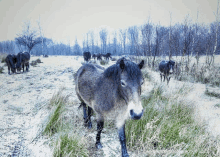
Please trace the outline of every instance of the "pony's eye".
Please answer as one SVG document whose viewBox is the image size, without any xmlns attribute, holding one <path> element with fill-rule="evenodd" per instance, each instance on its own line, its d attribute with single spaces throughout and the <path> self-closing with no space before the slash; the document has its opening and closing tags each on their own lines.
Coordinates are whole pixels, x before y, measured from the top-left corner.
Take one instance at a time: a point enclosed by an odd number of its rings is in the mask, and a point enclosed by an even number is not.
<svg viewBox="0 0 220 157">
<path fill-rule="evenodd" d="M 127 86 L 126 85 L 125 81 L 121 80 L 121 86 L 123 87 Z"/>
</svg>

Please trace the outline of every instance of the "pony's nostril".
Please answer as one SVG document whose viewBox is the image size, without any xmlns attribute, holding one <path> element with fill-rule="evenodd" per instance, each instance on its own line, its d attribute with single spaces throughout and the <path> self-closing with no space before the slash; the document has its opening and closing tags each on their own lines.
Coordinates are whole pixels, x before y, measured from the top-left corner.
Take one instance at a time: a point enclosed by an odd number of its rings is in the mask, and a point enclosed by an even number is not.
<svg viewBox="0 0 220 157">
<path fill-rule="evenodd" d="M 133 116 L 134 112 L 133 110 L 134 109 L 130 110 L 130 115 Z"/>
<path fill-rule="evenodd" d="M 142 112 L 138 114 L 133 111 L 133 110 L 134 109 L 130 110 L 130 115 L 132 119 L 137 120 L 141 118 L 143 114 L 144 110 L 142 110 Z"/>
</svg>

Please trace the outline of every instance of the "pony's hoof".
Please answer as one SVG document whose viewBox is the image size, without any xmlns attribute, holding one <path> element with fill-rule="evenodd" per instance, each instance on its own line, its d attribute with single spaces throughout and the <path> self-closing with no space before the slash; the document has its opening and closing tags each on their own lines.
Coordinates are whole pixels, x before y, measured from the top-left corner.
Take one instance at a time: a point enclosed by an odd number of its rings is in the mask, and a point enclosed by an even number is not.
<svg viewBox="0 0 220 157">
<path fill-rule="evenodd" d="M 92 129 L 92 123 L 88 123 L 88 129 Z"/>
<path fill-rule="evenodd" d="M 89 128 L 87 129 L 92 129 L 92 123 L 84 123 L 84 127 Z"/>
<path fill-rule="evenodd" d="M 129 157 L 128 153 L 124 153 L 123 155 L 122 153 L 122 157 Z"/>
<path fill-rule="evenodd" d="M 100 144 L 102 143 L 96 143 L 96 148 L 99 149 L 103 148 L 104 147 Z"/>
</svg>

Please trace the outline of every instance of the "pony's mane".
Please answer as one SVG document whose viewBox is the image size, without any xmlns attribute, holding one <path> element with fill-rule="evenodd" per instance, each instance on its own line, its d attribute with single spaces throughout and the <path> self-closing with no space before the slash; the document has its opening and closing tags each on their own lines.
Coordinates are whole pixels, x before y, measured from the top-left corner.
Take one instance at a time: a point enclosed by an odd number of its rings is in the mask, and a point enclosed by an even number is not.
<svg viewBox="0 0 220 157">
<path fill-rule="evenodd" d="M 122 70 L 120 67 L 120 61 L 123 60 L 124 60 L 125 66 L 125 70 L 124 68 L 123 71 L 127 72 L 127 75 L 129 78 L 130 79 L 140 78 L 141 77 L 141 73 L 140 69 L 136 63 L 132 62 L 131 61 L 126 59 L 123 57 L 124 58 L 120 58 L 117 62 L 117 63 L 107 68 L 104 72 L 104 77 L 110 78 L 111 77 L 115 80 L 113 81 L 117 81 L 120 77 L 119 77 L 122 71 Z"/>
</svg>

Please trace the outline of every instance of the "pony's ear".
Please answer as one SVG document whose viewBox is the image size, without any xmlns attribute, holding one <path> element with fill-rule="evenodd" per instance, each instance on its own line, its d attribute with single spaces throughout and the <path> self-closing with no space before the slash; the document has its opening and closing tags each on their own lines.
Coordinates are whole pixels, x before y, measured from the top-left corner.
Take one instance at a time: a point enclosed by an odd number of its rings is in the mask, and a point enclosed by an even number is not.
<svg viewBox="0 0 220 157">
<path fill-rule="evenodd" d="M 142 60 L 138 65 L 141 70 L 144 64 L 144 60 Z"/>
<path fill-rule="evenodd" d="M 123 70 L 125 68 L 125 64 L 123 58 L 120 62 L 120 68 Z"/>
</svg>

